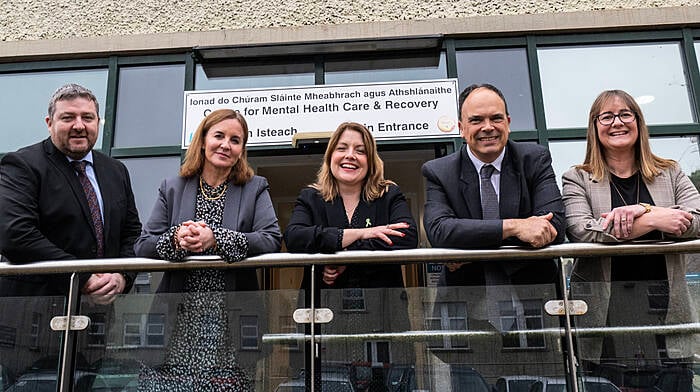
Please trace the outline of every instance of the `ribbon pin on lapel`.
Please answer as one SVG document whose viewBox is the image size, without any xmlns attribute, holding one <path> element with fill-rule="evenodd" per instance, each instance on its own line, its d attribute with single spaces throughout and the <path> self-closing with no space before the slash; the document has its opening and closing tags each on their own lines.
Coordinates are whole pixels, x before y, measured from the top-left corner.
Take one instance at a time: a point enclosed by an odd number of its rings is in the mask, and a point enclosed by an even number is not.
<svg viewBox="0 0 700 392">
<path fill-rule="evenodd" d="M 366 218 L 366 227 L 371 227 L 372 225 L 371 220 L 370 222 L 370 218 Z"/>
</svg>

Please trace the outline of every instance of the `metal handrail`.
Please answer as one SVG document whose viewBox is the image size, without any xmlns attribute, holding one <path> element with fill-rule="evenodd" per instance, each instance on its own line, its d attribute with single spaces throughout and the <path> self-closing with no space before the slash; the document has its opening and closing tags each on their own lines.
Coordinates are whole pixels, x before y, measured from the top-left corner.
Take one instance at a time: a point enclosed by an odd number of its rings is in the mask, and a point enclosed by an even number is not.
<svg viewBox="0 0 700 392">
<path fill-rule="evenodd" d="M 312 265 L 376 263 L 378 258 L 383 263 L 404 264 L 430 262 L 455 262 L 481 260 L 522 260 L 567 257 L 585 257 L 653 254 L 700 253 L 700 239 L 690 241 L 668 242 L 670 241 L 619 244 L 577 243 L 568 243 L 537 249 L 510 246 L 492 249 L 482 249 L 464 250 L 437 248 L 427 248 L 386 251 L 346 251 L 328 254 L 272 253 L 248 258 L 238 263 L 223 263 L 220 258 L 215 256 L 193 257 L 184 262 L 174 262 L 145 258 L 124 258 L 46 261 L 23 264 L 0 262 L 0 275 L 16 275 L 85 272 L 136 271 L 159 271 L 210 268 L 219 269 L 238 268 L 285 267 L 299 267 Z"/>
</svg>

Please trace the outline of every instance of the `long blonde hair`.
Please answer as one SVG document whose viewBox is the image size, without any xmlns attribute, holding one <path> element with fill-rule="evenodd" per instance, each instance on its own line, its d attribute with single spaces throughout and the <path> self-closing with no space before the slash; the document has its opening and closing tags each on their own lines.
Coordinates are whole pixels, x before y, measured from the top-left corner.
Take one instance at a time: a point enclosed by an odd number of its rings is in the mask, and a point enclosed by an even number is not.
<svg viewBox="0 0 700 392">
<path fill-rule="evenodd" d="M 638 137 L 635 143 L 635 163 L 645 182 L 650 182 L 663 170 L 677 165 L 676 161 L 659 157 L 651 152 L 648 129 L 641 109 L 632 96 L 621 90 L 606 90 L 601 93 L 592 104 L 589 114 L 588 122 L 586 155 L 583 164 L 575 166 L 579 169 L 591 173 L 594 180 L 599 181 L 603 179 L 609 171 L 605 158 L 605 150 L 600 141 L 597 130 L 597 116 L 604 105 L 616 97 L 621 99 L 635 115 L 638 129 Z"/>
<path fill-rule="evenodd" d="M 247 123 L 242 115 L 237 111 L 230 109 L 219 109 L 208 114 L 200 123 L 193 136 L 180 169 L 179 175 L 183 177 L 189 177 L 201 175 L 204 165 L 205 156 L 204 151 L 204 142 L 207 132 L 215 125 L 227 119 L 233 119 L 238 121 L 241 125 L 243 132 L 243 147 L 241 155 L 232 168 L 228 178 L 236 185 L 242 185 L 246 183 L 253 177 L 254 173 L 247 161 L 247 151 L 246 146 L 248 139 L 248 128 Z"/>
<path fill-rule="evenodd" d="M 341 135 L 347 130 L 357 131 L 361 134 L 367 158 L 368 166 L 368 171 L 362 187 L 362 196 L 364 200 L 371 201 L 380 197 L 388 190 L 388 186 L 395 183 L 384 178 L 384 165 L 377 151 L 376 143 L 371 133 L 364 125 L 354 122 L 345 122 L 340 124 L 331 137 L 324 155 L 323 163 L 318 172 L 316 182 L 309 186 L 319 191 L 325 202 L 329 202 L 336 198 L 339 194 L 339 190 L 337 181 L 331 171 L 331 160 L 333 153 L 339 142 Z"/>
</svg>

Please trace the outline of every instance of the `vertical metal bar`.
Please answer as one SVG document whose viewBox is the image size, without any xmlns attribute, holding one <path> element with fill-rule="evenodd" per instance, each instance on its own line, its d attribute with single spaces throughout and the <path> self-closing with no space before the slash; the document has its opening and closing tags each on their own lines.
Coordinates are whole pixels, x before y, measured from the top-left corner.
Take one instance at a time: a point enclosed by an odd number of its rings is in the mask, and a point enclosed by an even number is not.
<svg viewBox="0 0 700 392">
<path fill-rule="evenodd" d="M 63 339 L 62 359 L 59 377 L 60 381 L 60 385 L 59 392 L 66 392 L 70 391 L 72 376 L 71 371 L 73 359 L 73 354 L 75 337 L 75 333 L 70 330 L 71 321 L 74 312 L 77 312 L 78 299 L 79 289 L 78 285 L 79 281 L 77 272 L 71 274 L 66 314 L 67 321 Z"/>
<path fill-rule="evenodd" d="M 315 305 L 316 301 L 315 294 L 316 293 L 315 280 L 316 275 L 315 270 L 315 264 L 311 264 L 311 302 L 310 306 L 311 312 L 311 319 L 310 323 L 311 329 L 311 353 L 310 351 L 311 359 L 310 364 L 311 378 L 310 382 L 311 386 L 311 392 L 315 391 L 316 378 L 315 375 L 315 364 L 318 353 L 316 340 L 315 335 Z"/>
<path fill-rule="evenodd" d="M 571 315 L 569 311 L 568 301 L 566 273 L 564 266 L 563 257 L 559 257 L 559 267 L 561 280 L 562 294 L 564 303 L 565 319 L 565 335 L 568 354 L 568 359 L 569 373 L 572 383 L 571 387 L 573 392 L 578 392 L 577 373 L 577 360 L 574 354 L 574 348 L 571 323 Z"/>
</svg>

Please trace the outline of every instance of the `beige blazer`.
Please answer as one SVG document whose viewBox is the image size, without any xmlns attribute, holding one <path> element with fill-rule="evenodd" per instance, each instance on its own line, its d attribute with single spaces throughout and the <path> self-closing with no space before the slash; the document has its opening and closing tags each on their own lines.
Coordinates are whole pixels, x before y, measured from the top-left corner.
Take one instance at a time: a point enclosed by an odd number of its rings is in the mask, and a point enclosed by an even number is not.
<svg viewBox="0 0 700 392">
<path fill-rule="evenodd" d="M 567 236 L 571 242 L 590 242 L 613 243 L 623 242 L 612 235 L 609 230 L 603 229 L 601 214 L 611 210 L 611 201 L 609 180 L 607 175 L 600 181 L 594 181 L 589 173 L 579 169 L 572 168 L 563 175 L 563 199 L 566 210 Z M 687 176 L 676 166 L 660 173 L 651 183 L 645 182 L 656 206 L 683 209 L 694 216 L 691 226 L 680 238 L 696 238 L 700 236 L 700 195 Z M 587 297 L 589 304 L 589 313 L 577 320 L 577 325 L 584 327 L 601 327 L 606 325 L 610 293 L 611 258 L 607 257 L 578 259 L 575 263 L 571 279 L 572 298 L 577 295 L 577 282 L 603 282 L 596 286 L 596 291 L 592 297 Z M 685 279 L 687 254 L 670 254 L 666 257 L 666 266 L 669 283 L 669 307 L 666 318 L 666 324 L 697 322 L 697 315 L 695 307 L 691 300 Z M 692 345 L 687 336 L 673 335 L 665 338 L 670 357 L 687 357 L 695 353 L 696 336 L 692 336 Z M 599 360 L 602 347 L 602 338 L 580 339 L 580 354 L 584 359 Z M 663 234 L 666 239 L 679 239 L 668 234 Z"/>
</svg>

